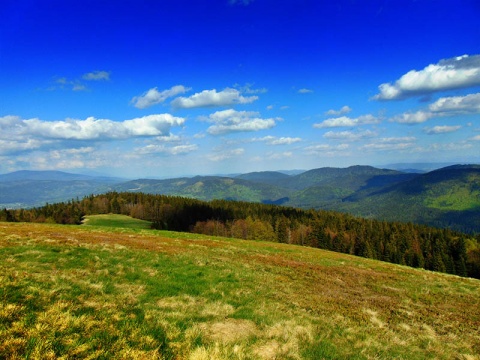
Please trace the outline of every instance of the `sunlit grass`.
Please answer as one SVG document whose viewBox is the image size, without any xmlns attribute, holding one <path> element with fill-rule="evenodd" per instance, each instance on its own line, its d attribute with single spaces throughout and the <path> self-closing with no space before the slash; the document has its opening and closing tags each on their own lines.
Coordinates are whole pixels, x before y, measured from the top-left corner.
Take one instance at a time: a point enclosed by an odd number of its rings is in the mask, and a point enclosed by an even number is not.
<svg viewBox="0 0 480 360">
<path fill-rule="evenodd" d="M 106 227 L 0 223 L 0 358 L 13 359 L 83 358 L 166 359 L 420 359 L 480 359 L 480 281 L 424 271 L 330 252 L 281 244 L 215 238 L 206 236 L 145 230 L 110 230 Z"/>
<path fill-rule="evenodd" d="M 121 228 L 138 229 L 150 229 L 151 223 L 148 221 L 137 219 L 132 218 L 128 216 L 116 214 L 103 214 L 99 215 L 93 215 L 85 216 L 83 223 L 84 225 L 93 226 L 100 226 Z"/>
</svg>

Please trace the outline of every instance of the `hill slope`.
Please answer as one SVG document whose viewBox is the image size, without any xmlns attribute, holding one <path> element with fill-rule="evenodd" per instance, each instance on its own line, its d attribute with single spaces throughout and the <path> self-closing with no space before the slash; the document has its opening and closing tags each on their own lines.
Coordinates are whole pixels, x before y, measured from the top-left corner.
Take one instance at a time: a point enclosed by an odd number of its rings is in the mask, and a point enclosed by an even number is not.
<svg viewBox="0 0 480 360">
<path fill-rule="evenodd" d="M 201 200 L 223 199 L 240 201 L 261 202 L 273 202 L 283 197 L 288 196 L 290 190 L 258 182 L 254 182 L 237 178 L 206 176 L 197 176 L 192 178 L 182 178 L 163 180 L 140 179 L 121 184 L 116 185 L 111 188 L 117 191 L 127 191 L 180 196 L 195 198 Z"/>
<path fill-rule="evenodd" d="M 13 208 L 40 206 L 47 202 L 51 203 L 108 191 L 125 191 L 182 196 L 204 200 L 223 199 L 292 206 L 306 209 L 310 208 L 348 212 L 358 216 L 388 220 L 421 223 L 441 227 L 448 227 L 466 232 L 480 232 L 480 184 L 478 165 L 458 165 L 444 168 L 423 174 L 406 173 L 394 170 L 376 168 L 368 166 L 354 166 L 346 168 L 320 168 L 293 175 L 270 171 L 244 174 L 234 177 L 202 176 L 162 180 L 142 179 L 125 182 L 110 178 L 101 178 L 57 172 L 22 172 L 0 175 L 0 207 Z"/>
<path fill-rule="evenodd" d="M 313 359 L 370 359 L 375 358 L 442 359 L 463 358 L 476 359 L 480 351 L 478 332 L 480 325 L 480 281 L 427 272 L 320 250 L 281 244 L 226 239 L 178 233 L 87 227 L 0 223 L 0 256 L 6 260 L 0 263 L 0 358 L 52 357 L 203 359 L 245 358 L 254 359 L 292 358 Z"/>
<path fill-rule="evenodd" d="M 480 165 L 455 165 L 417 176 L 411 179 L 377 191 L 359 192 L 346 198 L 344 203 L 336 209 L 364 216 L 368 214 L 373 217 L 392 221 L 396 220 L 416 222 L 439 226 L 449 226 L 456 229 L 469 232 L 474 231 L 479 231 L 480 227 Z"/>
</svg>

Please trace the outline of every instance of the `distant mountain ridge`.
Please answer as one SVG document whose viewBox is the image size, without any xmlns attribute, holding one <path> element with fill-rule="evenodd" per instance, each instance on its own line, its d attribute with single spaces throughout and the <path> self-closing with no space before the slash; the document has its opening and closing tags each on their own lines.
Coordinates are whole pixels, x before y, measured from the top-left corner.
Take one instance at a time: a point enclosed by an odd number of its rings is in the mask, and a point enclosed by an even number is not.
<svg viewBox="0 0 480 360">
<path fill-rule="evenodd" d="M 42 205 L 109 191 L 149 193 L 190 197 L 202 200 L 223 199 L 348 212 L 360 216 L 395 221 L 407 221 L 457 229 L 469 232 L 480 232 L 480 165 L 452 165 L 426 173 L 416 173 L 365 166 L 353 166 L 345 168 L 328 167 L 309 170 L 293 176 L 275 171 L 253 172 L 230 177 L 220 176 L 201 176 L 166 179 L 140 179 L 127 181 L 123 179 L 72 174 L 58 171 L 21 171 L 0 175 L 0 207 L 29 207 Z"/>
</svg>

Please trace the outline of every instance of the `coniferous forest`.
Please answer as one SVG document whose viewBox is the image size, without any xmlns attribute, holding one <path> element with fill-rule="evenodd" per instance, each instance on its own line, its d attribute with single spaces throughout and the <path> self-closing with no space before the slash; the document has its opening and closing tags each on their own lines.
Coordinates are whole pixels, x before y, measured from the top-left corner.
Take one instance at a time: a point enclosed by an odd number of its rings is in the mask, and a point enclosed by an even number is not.
<svg viewBox="0 0 480 360">
<path fill-rule="evenodd" d="M 297 208 L 246 202 L 215 200 L 208 202 L 181 197 L 122 192 L 110 192 L 102 195 L 92 195 L 85 198 L 28 209 L 6 210 L 0 211 L 0 221 L 21 222 L 43 222 L 63 224 L 80 224 L 85 215 L 113 213 L 127 215 L 151 222 L 154 229 L 189 232 L 251 240 L 261 240 L 302 245 L 355 255 L 378 260 L 462 276 L 480 278 L 480 256 L 479 237 L 465 234 L 447 229 L 441 229 L 409 223 L 389 222 L 359 218 L 343 213 L 313 210 L 302 210 Z"/>
</svg>

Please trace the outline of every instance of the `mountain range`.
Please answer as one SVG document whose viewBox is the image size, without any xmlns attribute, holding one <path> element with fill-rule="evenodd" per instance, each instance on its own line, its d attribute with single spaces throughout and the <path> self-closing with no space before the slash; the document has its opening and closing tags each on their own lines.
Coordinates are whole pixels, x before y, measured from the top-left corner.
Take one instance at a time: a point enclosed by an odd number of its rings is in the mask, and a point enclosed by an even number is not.
<svg viewBox="0 0 480 360">
<path fill-rule="evenodd" d="M 294 174 L 272 171 L 256 172 L 228 176 L 200 176 L 158 180 L 154 179 L 143 179 L 129 180 L 99 176 L 88 176 L 55 171 L 21 171 L 0 175 L 0 207 L 13 208 L 32 207 L 110 191 L 125 192 L 139 192 L 190 197 L 202 200 L 222 199 L 253 202 L 346 212 L 359 216 L 384 220 L 421 223 L 441 227 L 446 227 L 467 232 L 480 232 L 480 165 L 452 165 L 428 172 L 409 172 L 365 166 L 353 166 L 346 168 L 320 168 Z"/>
</svg>

